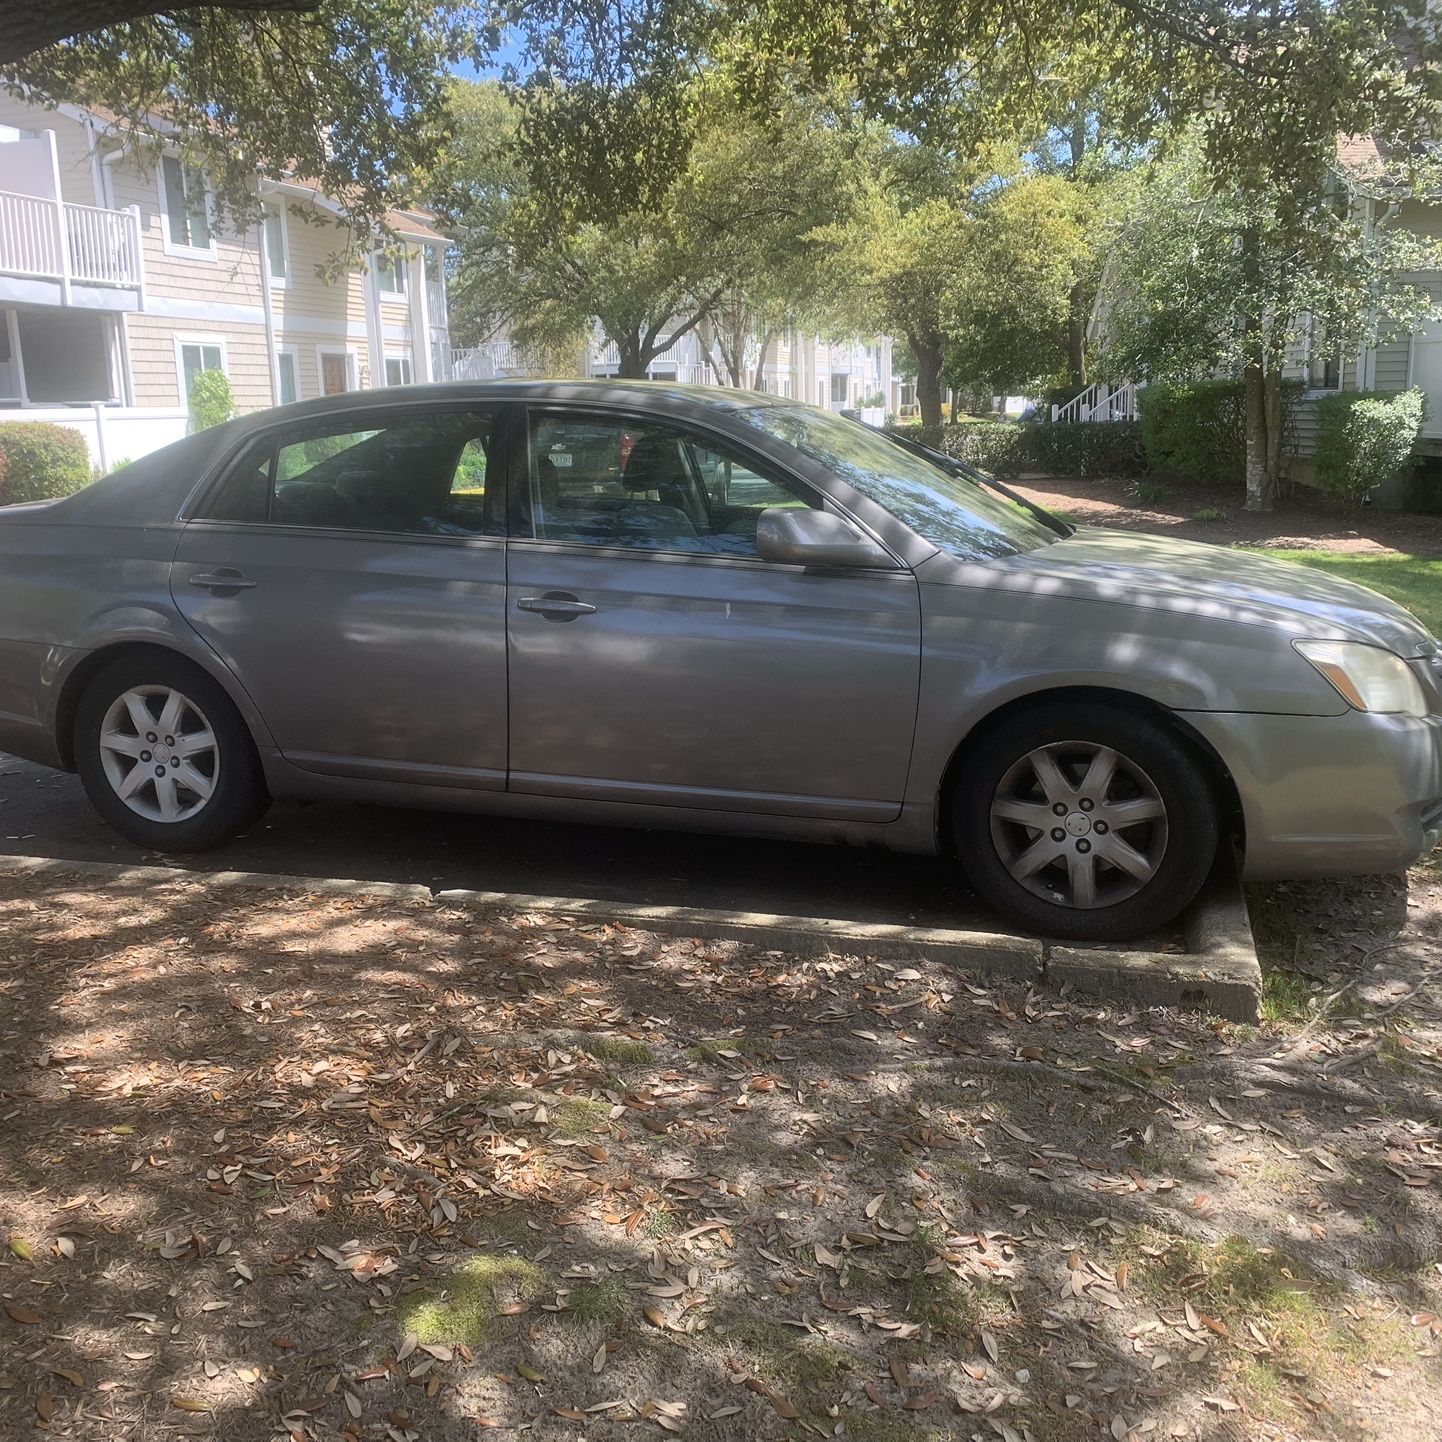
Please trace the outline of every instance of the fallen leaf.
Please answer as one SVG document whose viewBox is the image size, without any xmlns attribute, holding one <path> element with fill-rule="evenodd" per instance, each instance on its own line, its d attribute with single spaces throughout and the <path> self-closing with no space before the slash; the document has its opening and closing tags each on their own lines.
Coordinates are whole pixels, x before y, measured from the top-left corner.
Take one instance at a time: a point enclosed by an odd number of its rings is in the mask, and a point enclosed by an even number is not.
<svg viewBox="0 0 1442 1442">
<path fill-rule="evenodd" d="M 38 1325 L 42 1320 L 40 1314 L 33 1309 L 20 1303 L 5 1301 L 4 1306 L 5 1310 L 15 1322 L 25 1325 Z"/>
</svg>

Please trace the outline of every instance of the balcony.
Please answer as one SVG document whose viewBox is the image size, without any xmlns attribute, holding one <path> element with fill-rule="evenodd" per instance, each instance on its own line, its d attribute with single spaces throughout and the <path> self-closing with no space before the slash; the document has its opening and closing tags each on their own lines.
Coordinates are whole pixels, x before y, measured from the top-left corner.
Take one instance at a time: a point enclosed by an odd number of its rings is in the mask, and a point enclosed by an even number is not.
<svg viewBox="0 0 1442 1442">
<path fill-rule="evenodd" d="M 60 201 L 48 197 L 0 190 L 0 301 L 77 305 L 92 309 L 133 311 L 143 309 L 144 279 L 139 210 L 112 210 Z"/>
</svg>

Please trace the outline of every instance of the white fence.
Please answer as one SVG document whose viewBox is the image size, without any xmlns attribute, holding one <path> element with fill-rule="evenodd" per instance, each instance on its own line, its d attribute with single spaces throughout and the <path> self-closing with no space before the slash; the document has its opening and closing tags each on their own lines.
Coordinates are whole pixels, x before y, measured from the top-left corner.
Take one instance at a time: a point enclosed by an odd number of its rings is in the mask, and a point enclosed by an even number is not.
<svg viewBox="0 0 1442 1442">
<path fill-rule="evenodd" d="M 143 290 L 143 279 L 139 210 L 108 210 L 0 190 L 0 273 L 86 284 Z"/>
<path fill-rule="evenodd" d="M 0 421 L 49 422 L 79 431 L 85 438 L 93 463 L 108 471 L 125 462 L 136 460 L 187 435 L 189 417 L 186 408 L 128 408 L 96 404 L 88 407 L 55 407 L 0 410 Z"/>
</svg>

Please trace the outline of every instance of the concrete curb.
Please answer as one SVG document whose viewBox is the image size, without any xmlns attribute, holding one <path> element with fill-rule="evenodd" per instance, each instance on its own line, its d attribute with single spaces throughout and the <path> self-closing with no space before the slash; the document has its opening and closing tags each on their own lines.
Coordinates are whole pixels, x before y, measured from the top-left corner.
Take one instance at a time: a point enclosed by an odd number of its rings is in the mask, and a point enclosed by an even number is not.
<svg viewBox="0 0 1442 1442">
<path fill-rule="evenodd" d="M 897 960 L 929 959 L 961 969 L 1127 997 L 1145 1005 L 1171 1005 L 1212 1011 L 1234 1021 L 1256 1021 L 1261 993 L 1261 973 L 1233 857 L 1221 857 L 1200 897 L 1183 920 L 1188 954 L 1065 947 L 1014 935 L 698 908 L 642 906 L 596 899 L 453 889 L 437 892 L 420 885 L 234 871 L 216 872 L 34 857 L 0 856 L 0 874 L 79 875 L 138 885 L 198 884 L 208 887 L 247 887 L 326 894 L 376 897 L 411 903 L 545 913 L 598 922 L 611 922 L 665 934 L 735 940 L 763 948 L 813 955 L 839 952 Z"/>
</svg>

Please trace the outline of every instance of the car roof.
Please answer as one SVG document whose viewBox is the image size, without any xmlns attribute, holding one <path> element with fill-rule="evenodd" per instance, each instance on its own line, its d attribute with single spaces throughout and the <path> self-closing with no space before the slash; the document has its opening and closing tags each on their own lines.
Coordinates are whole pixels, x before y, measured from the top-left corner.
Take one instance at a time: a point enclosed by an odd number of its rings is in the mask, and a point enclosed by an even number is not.
<svg viewBox="0 0 1442 1442">
<path fill-rule="evenodd" d="M 477 404 L 500 401 L 552 401 L 653 407 L 666 410 L 703 408 L 722 413 L 789 404 L 784 398 L 724 387 L 658 381 L 603 378 L 548 380 L 505 378 L 481 381 L 457 381 L 351 391 L 252 413 L 241 419 L 241 425 L 265 426 L 278 421 L 381 409 L 417 403 Z"/>
</svg>

